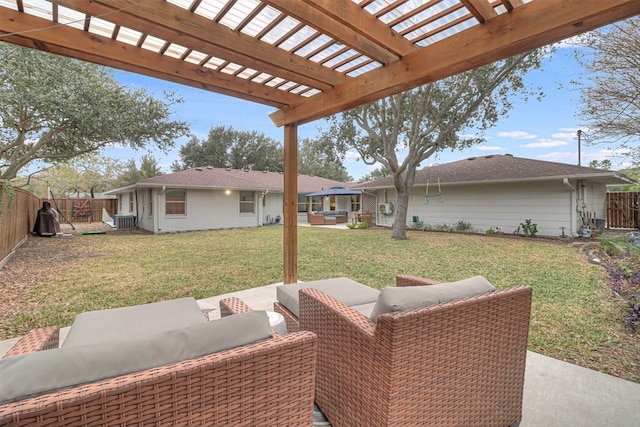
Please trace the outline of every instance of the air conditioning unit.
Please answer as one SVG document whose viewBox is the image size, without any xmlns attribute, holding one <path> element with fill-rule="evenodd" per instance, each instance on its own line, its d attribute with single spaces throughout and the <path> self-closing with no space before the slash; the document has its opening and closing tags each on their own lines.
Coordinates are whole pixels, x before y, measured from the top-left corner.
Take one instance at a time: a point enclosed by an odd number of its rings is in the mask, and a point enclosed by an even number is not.
<svg viewBox="0 0 640 427">
<path fill-rule="evenodd" d="M 114 218 L 116 227 L 119 229 L 130 229 L 135 228 L 136 218 L 135 216 L 131 215 L 116 215 Z"/>
<path fill-rule="evenodd" d="M 385 203 L 381 203 L 379 206 L 379 212 L 384 215 L 393 215 L 395 208 L 395 204 L 392 200 L 391 202 Z"/>
</svg>

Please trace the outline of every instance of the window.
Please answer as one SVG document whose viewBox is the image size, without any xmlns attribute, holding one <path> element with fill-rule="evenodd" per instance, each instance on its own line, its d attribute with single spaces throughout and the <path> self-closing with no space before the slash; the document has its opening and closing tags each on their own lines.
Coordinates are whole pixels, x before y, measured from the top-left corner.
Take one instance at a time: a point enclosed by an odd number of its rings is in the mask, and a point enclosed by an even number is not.
<svg viewBox="0 0 640 427">
<path fill-rule="evenodd" d="M 298 213 L 303 212 L 301 213 L 308 212 L 309 210 L 309 198 L 306 196 L 302 195 L 298 195 Z"/>
<path fill-rule="evenodd" d="M 133 213 L 134 211 L 134 194 L 135 193 L 131 192 L 129 194 L 129 213 Z"/>
<path fill-rule="evenodd" d="M 166 215 L 186 215 L 186 190 L 167 190 L 165 197 L 165 210 Z"/>
<path fill-rule="evenodd" d="M 351 210 L 352 212 L 356 212 L 360 211 L 360 195 L 351 195 Z"/>
<path fill-rule="evenodd" d="M 240 199 L 239 210 L 240 208 L 240 213 L 255 213 L 255 202 L 254 198 L 255 196 L 254 192 L 241 191 L 239 195 Z"/>
<path fill-rule="evenodd" d="M 149 204 L 149 216 L 153 216 L 153 190 L 151 189 L 148 190 Z"/>
<path fill-rule="evenodd" d="M 330 211 L 335 211 L 336 209 L 336 196 L 330 196 Z"/>
<path fill-rule="evenodd" d="M 311 210 L 314 211 L 321 211 L 323 210 L 322 197 L 320 196 L 315 196 L 313 197 L 312 198 L 312 203 Z"/>
</svg>

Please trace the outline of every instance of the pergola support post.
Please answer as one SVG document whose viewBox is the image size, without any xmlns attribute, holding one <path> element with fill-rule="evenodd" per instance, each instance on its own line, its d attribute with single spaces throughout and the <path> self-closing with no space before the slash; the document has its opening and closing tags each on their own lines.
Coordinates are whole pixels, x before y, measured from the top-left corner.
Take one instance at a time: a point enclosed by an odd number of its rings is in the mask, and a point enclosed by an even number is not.
<svg viewBox="0 0 640 427">
<path fill-rule="evenodd" d="M 284 259 L 284 284 L 290 284 L 297 283 L 298 279 L 297 272 L 297 215 L 298 191 L 297 187 L 298 165 L 298 155 L 297 124 L 289 124 L 284 126 L 284 205 L 283 209 L 284 215 L 284 239 L 283 243 Z"/>
</svg>

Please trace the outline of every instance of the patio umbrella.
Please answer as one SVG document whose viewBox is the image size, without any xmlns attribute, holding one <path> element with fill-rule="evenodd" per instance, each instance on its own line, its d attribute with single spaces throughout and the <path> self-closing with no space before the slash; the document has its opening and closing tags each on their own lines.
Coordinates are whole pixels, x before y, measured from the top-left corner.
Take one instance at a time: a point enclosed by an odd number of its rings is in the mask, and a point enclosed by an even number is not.
<svg viewBox="0 0 640 427">
<path fill-rule="evenodd" d="M 331 187 L 331 188 L 307 194 L 307 196 L 323 196 L 344 195 L 360 195 L 362 191 L 356 190 L 350 190 L 343 187 Z"/>
</svg>

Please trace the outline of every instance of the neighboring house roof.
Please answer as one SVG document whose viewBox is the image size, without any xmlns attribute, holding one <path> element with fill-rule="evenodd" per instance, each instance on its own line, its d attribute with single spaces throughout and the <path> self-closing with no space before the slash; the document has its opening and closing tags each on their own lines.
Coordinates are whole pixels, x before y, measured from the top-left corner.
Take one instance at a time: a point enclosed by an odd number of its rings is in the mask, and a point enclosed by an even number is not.
<svg viewBox="0 0 640 427">
<path fill-rule="evenodd" d="M 522 181 L 538 181 L 567 178 L 574 179 L 586 179 L 608 185 L 623 185 L 636 184 L 633 180 L 618 172 L 574 165 L 515 157 L 510 154 L 504 155 L 490 155 L 479 157 L 474 157 L 441 165 L 431 166 L 417 171 L 414 186 L 420 186 L 437 183 L 439 181 L 441 185 L 452 184 L 495 183 Z M 360 183 L 351 187 L 362 189 L 386 188 L 393 187 L 393 178 L 389 177 L 381 180 Z"/>
<path fill-rule="evenodd" d="M 169 174 L 161 175 L 143 180 L 131 185 L 111 190 L 106 193 L 115 194 L 141 188 L 168 187 L 189 189 L 194 188 L 248 190 L 283 192 L 284 186 L 284 174 L 280 172 L 257 171 L 225 168 L 197 167 Z M 345 187 L 349 184 L 320 177 L 307 175 L 298 175 L 298 193 L 309 193 L 337 186 Z"/>
</svg>

